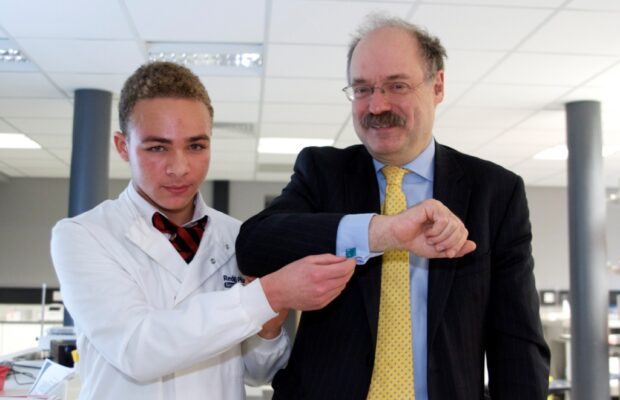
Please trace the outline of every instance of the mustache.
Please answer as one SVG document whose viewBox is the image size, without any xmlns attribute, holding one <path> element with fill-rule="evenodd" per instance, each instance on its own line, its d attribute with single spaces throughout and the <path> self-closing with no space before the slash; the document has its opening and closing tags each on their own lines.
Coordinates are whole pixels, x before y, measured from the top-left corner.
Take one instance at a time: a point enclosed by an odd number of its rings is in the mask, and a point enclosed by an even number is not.
<svg viewBox="0 0 620 400">
<path fill-rule="evenodd" d="M 380 114 L 376 114 L 368 113 L 363 116 L 360 122 L 363 127 L 367 129 L 373 126 L 379 125 L 380 126 L 393 126 L 404 127 L 406 123 L 406 120 L 398 115 L 390 111 L 387 111 Z"/>
</svg>

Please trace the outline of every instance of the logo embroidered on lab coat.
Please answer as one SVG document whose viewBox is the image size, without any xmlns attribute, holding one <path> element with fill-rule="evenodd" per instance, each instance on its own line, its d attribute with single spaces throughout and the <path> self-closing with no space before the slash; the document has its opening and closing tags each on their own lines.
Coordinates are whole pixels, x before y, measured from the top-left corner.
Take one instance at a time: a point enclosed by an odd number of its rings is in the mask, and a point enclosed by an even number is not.
<svg viewBox="0 0 620 400">
<path fill-rule="evenodd" d="M 240 276 L 233 276 L 223 275 L 224 284 L 225 288 L 230 288 L 236 284 L 240 282 L 245 283 L 244 277 Z"/>
</svg>

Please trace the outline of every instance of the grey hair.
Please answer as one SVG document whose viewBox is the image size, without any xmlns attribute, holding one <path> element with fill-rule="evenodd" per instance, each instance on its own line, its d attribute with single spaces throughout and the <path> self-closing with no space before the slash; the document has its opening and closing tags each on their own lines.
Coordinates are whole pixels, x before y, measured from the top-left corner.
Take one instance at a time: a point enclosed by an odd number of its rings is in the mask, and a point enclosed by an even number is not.
<svg viewBox="0 0 620 400">
<path fill-rule="evenodd" d="M 367 16 L 365 20 L 355 33 L 349 45 L 347 56 L 347 78 L 350 84 L 351 77 L 350 74 L 351 61 L 353 53 L 360 40 L 370 33 L 378 29 L 389 27 L 401 29 L 410 34 L 413 38 L 417 40 L 421 54 L 426 63 L 425 74 L 425 79 L 430 79 L 434 77 L 437 72 L 444 69 L 444 59 L 448 57 L 446 50 L 438 38 L 429 34 L 425 29 L 410 23 L 400 18 L 392 17 L 377 13 L 374 13 Z"/>
</svg>

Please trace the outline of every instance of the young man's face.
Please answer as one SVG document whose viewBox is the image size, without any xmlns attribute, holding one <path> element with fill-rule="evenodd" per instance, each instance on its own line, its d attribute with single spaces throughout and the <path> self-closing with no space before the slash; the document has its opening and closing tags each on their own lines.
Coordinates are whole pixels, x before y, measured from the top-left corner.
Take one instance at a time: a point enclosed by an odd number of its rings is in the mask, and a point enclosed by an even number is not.
<svg viewBox="0 0 620 400">
<path fill-rule="evenodd" d="M 177 98 L 156 98 L 140 100 L 136 103 L 130 118 L 127 135 L 117 132 L 114 137 L 115 145 L 121 157 L 129 162 L 133 182 L 138 192 L 155 207 L 162 211 L 174 222 L 180 225 L 191 220 L 194 209 L 194 198 L 206 176 L 209 167 L 212 120 L 205 104 L 198 100 Z"/>
</svg>

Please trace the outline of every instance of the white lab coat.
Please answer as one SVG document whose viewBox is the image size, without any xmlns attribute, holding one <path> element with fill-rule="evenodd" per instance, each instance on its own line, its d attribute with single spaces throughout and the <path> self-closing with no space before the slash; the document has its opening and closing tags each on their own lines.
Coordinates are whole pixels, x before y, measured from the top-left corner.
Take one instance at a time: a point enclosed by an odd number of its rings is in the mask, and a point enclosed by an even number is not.
<svg viewBox="0 0 620 400">
<path fill-rule="evenodd" d="M 233 285 L 241 276 L 236 264 L 234 245 L 240 222 L 205 205 L 209 219 L 199 249 L 188 266 L 167 239 L 138 210 L 133 201 L 137 195 L 131 184 L 117 199 L 106 201 L 84 214 L 58 222 L 52 232 L 51 253 L 60 284 L 64 303 L 74 318 L 80 359 L 78 370 L 82 381 L 81 399 L 162 399 L 245 399 L 244 380 L 253 385 L 270 380 L 278 369 L 284 366 L 290 351 L 289 339 L 284 332 L 278 339 L 268 341 L 256 336 L 263 323 L 276 315 L 270 308 L 258 279 L 246 286 Z"/>
</svg>

